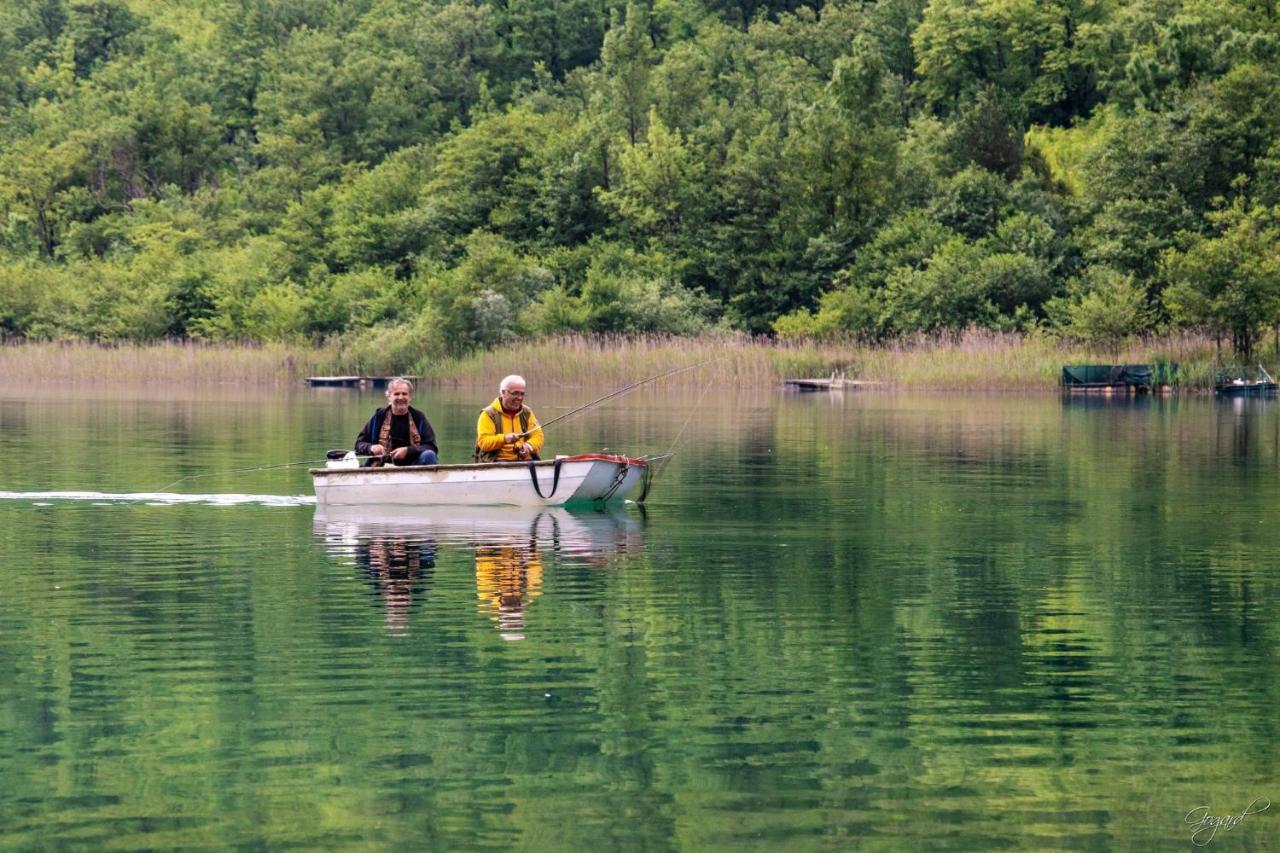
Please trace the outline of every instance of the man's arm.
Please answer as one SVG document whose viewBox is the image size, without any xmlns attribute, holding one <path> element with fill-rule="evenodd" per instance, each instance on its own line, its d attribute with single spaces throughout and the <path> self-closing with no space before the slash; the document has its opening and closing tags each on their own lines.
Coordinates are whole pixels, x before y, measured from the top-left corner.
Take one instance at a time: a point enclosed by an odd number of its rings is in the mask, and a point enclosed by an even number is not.
<svg viewBox="0 0 1280 853">
<path fill-rule="evenodd" d="M 362 430 L 358 435 L 355 442 L 354 449 L 357 455 L 368 455 L 369 448 L 374 442 L 376 438 L 374 431 L 377 418 L 377 413 L 367 422 Z"/>
<path fill-rule="evenodd" d="M 500 451 L 504 444 L 504 438 L 503 434 L 495 432 L 495 428 L 492 420 L 486 411 L 481 411 L 477 425 L 477 438 L 476 442 L 481 451 L 488 453 Z"/>
<path fill-rule="evenodd" d="M 545 432 L 540 428 L 535 414 L 530 409 L 530 414 L 528 434 L 525 440 L 534 453 L 540 453 L 542 447 L 545 440 Z"/>
<path fill-rule="evenodd" d="M 439 452 L 434 431 L 429 420 L 424 413 L 419 429 L 421 444 L 418 448 L 419 453 L 423 450 L 429 449 L 438 454 Z"/>
</svg>

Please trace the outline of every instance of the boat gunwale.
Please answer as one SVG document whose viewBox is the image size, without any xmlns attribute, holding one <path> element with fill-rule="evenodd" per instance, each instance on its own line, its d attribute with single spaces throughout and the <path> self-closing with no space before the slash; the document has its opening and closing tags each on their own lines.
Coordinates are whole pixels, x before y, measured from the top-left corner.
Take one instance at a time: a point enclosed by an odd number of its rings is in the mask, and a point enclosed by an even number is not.
<svg viewBox="0 0 1280 853">
<path fill-rule="evenodd" d="M 639 458 L 601 454 L 584 454 L 549 460 L 513 461 L 427 465 L 365 467 L 351 468 L 309 468 L 311 475 L 348 475 L 373 473 L 402 475 L 432 471 L 449 471 L 499 469 L 527 469 L 530 464 L 540 468 L 571 462 L 594 462 L 598 461 L 648 467 L 647 461 Z"/>
</svg>

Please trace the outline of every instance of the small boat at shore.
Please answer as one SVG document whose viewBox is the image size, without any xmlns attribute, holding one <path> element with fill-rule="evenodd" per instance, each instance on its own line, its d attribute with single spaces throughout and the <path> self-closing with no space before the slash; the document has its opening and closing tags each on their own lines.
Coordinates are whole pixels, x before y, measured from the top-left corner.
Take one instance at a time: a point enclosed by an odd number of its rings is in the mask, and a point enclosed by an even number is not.
<svg viewBox="0 0 1280 853">
<path fill-rule="evenodd" d="M 1215 382 L 1215 395 L 1223 397 L 1275 397 L 1280 389 L 1276 381 L 1265 369 L 1262 365 L 1258 365 L 1256 373 L 1252 371 L 1242 371 L 1235 374 L 1227 373 L 1220 373 Z"/>
<path fill-rule="evenodd" d="M 641 502 L 647 495 L 654 464 L 660 457 L 635 458 L 604 454 L 585 454 L 542 461 L 394 467 L 353 467 L 354 459 L 329 460 L 326 468 L 310 469 L 318 505 L 428 506 L 433 505 L 475 506 L 492 505 L 523 506 L 551 506 L 595 504 L 632 497 Z"/>
</svg>

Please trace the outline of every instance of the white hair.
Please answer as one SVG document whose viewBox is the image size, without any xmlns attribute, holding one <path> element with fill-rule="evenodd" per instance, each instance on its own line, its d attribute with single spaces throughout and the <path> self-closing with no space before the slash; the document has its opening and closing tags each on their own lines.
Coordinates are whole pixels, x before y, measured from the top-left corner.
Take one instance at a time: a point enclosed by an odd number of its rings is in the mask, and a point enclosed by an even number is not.
<svg viewBox="0 0 1280 853">
<path fill-rule="evenodd" d="M 501 381 L 499 389 L 500 393 L 507 390 L 510 384 L 514 382 L 518 382 L 523 385 L 528 385 L 522 376 L 512 374 L 506 377 Z"/>
<path fill-rule="evenodd" d="M 411 395 L 414 390 L 413 383 L 408 379 L 404 377 L 395 377 L 387 381 L 386 388 L 386 394 L 389 399 L 395 386 L 400 385 L 406 386 Z"/>
</svg>

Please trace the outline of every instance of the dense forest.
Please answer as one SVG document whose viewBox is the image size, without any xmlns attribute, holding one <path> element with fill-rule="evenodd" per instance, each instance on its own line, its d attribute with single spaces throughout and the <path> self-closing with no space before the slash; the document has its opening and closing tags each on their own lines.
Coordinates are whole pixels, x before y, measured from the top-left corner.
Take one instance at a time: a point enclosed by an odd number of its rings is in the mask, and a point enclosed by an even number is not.
<svg viewBox="0 0 1280 853">
<path fill-rule="evenodd" d="M 1225 340 L 1245 356 L 1280 319 L 1280 21 L 1272 0 L 892 0 L 809 4 L 790 0 L 232 0 L 7 0 L 0 8 L 0 338 L 18 339 L 339 341 L 405 356 L 456 353 L 562 331 L 694 334 L 710 329 L 883 341 L 912 333 L 964 328 L 1044 329 L 1105 345 L 1151 329 L 1192 328 Z"/>
</svg>

